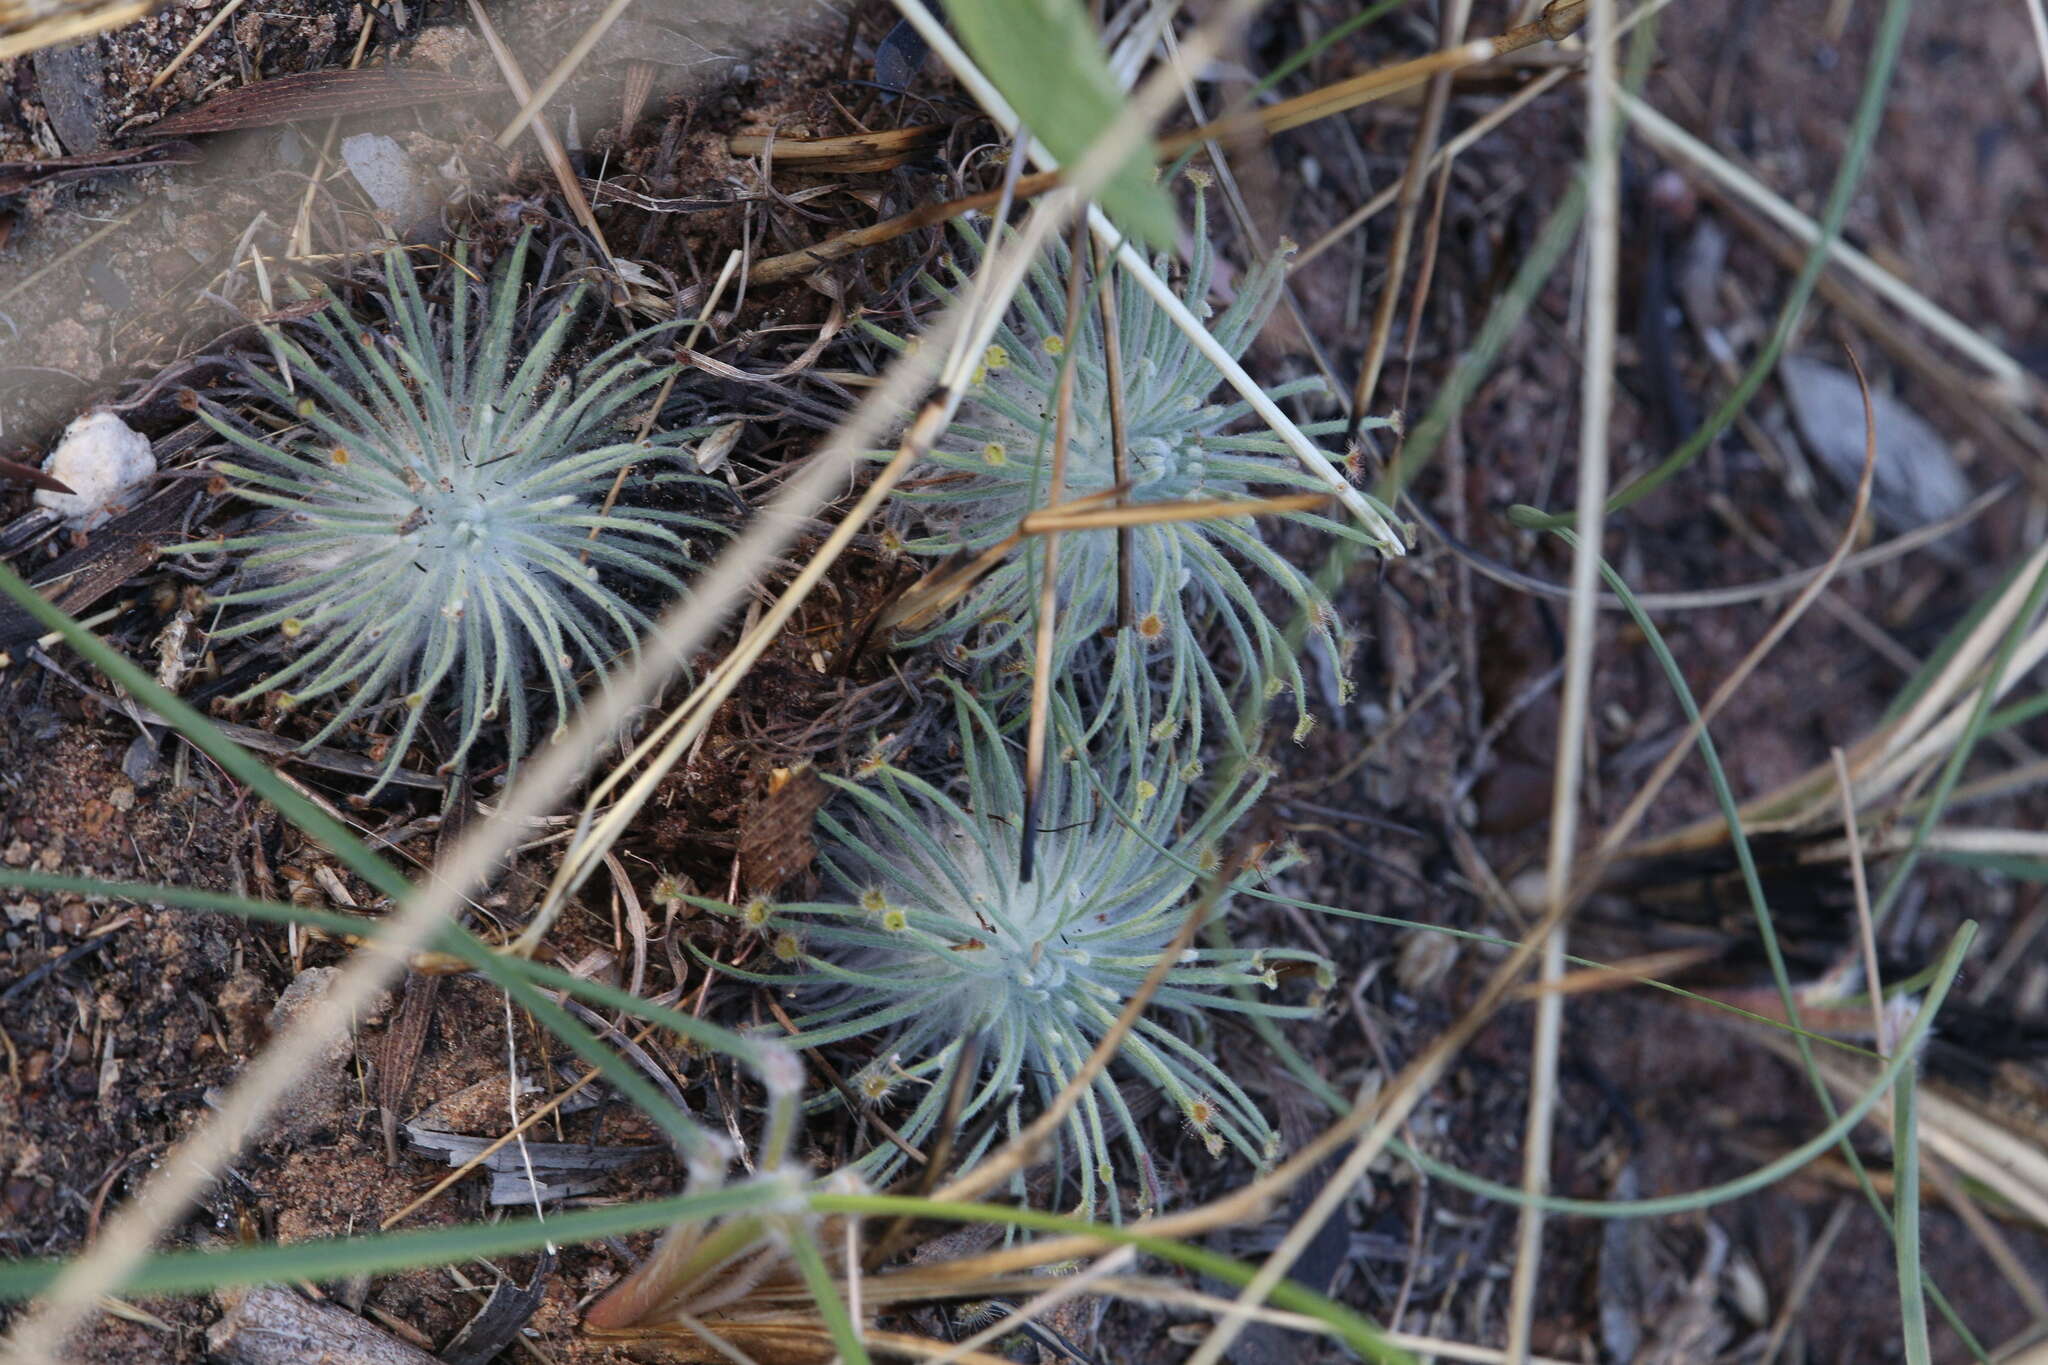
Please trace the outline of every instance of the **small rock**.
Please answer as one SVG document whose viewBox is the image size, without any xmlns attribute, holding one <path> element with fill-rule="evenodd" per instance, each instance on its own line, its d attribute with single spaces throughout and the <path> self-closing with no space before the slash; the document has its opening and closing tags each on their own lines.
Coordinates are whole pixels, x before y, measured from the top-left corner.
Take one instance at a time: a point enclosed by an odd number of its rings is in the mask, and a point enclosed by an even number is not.
<svg viewBox="0 0 2048 1365">
<path fill-rule="evenodd" d="M 97 35 L 74 43 L 48 47 L 34 53 L 31 61 L 37 77 L 37 88 L 49 122 L 67 152 L 77 154 L 99 150 L 103 144 L 101 129 L 106 90 L 105 70 Z"/>
<path fill-rule="evenodd" d="M 434 198 L 425 189 L 423 172 L 396 140 L 382 134 L 362 133 L 343 139 L 341 146 L 342 156 L 349 169 L 396 236 L 404 239 L 433 214 Z"/>
<path fill-rule="evenodd" d="M 79 418 L 67 426 L 58 444 L 44 462 L 44 471 L 63 482 L 73 491 L 67 495 L 39 489 L 34 496 L 35 504 L 61 514 L 74 529 L 88 529 L 111 516 L 122 500 L 139 491 L 156 477 L 157 467 L 150 441 L 109 411 L 97 411 Z"/>
<path fill-rule="evenodd" d="M 1877 449 L 1871 502 L 1879 521 L 1904 531 L 1958 512 L 1972 492 L 1940 432 L 1896 398 L 1874 386 L 1871 395 Z M 1814 456 L 1842 486 L 1853 489 L 1861 477 L 1866 435 L 1861 390 L 1853 373 L 1806 357 L 1786 355 L 1777 366 L 1801 439 Z"/>
</svg>

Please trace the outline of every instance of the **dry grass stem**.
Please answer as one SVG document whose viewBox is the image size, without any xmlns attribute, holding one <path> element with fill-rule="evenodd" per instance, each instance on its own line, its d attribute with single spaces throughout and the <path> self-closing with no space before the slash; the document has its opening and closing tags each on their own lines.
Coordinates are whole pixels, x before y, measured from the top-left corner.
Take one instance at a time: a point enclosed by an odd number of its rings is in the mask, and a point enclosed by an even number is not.
<svg viewBox="0 0 2048 1365">
<path fill-rule="evenodd" d="M 610 0 L 606 7 L 578 38 L 571 48 L 534 90 L 520 93 L 521 109 L 495 139 L 498 148 L 508 149 L 589 56 L 599 42 L 630 5 L 633 0 Z"/>
<path fill-rule="evenodd" d="M 1580 434 L 1574 556 L 1547 849 L 1545 896 L 1556 929 L 1538 932 L 1544 984 L 1555 984 L 1564 974 L 1566 906 L 1570 903 L 1596 639 L 1609 454 L 1608 447 L 1618 306 L 1618 263 L 1620 219 L 1617 131 L 1611 81 L 1616 72 L 1613 0 L 1591 0 L 1589 24 L 1586 141 L 1588 280 L 1579 419 Z M 1531 1081 L 1523 1148 L 1522 1190 L 1533 1199 L 1521 1208 L 1508 1315 L 1507 1351 L 1511 1360 L 1522 1361 L 1529 1353 L 1542 1244 L 1543 1210 L 1532 1200 L 1548 1190 L 1563 998 L 1553 991 L 1538 1001 L 1532 1042 Z"/>
<path fill-rule="evenodd" d="M 1397 216 L 1361 366 L 1352 393 L 1346 444 L 1356 441 L 1362 421 L 1375 397 L 1408 264 L 1408 256 L 1425 188 L 1433 165 L 1450 94 L 1451 70 L 1436 71 L 1429 80 L 1422 111 L 1398 189 Z M 1469 0 L 1455 0 L 1446 10 L 1443 23 L 1446 39 L 1463 33 L 1470 10 Z"/>
<path fill-rule="evenodd" d="M 546 161 L 571 212 L 596 243 L 608 266 L 616 273 L 616 261 L 559 137 L 544 119 L 533 123 L 532 128 Z M 516 57 L 504 42 L 479 0 L 468 0 L 469 10 L 508 86 L 523 105 L 536 103 L 534 94 Z"/>
</svg>

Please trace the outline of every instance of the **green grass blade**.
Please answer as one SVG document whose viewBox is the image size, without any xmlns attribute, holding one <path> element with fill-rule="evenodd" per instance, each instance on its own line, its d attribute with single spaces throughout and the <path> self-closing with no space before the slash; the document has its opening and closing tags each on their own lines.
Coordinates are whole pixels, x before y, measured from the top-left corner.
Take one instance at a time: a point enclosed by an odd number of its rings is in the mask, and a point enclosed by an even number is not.
<svg viewBox="0 0 2048 1365">
<path fill-rule="evenodd" d="M 1931 1357 L 1920 1254 L 1920 1194 L 1915 1071 L 1909 1067 L 1902 1073 L 1894 1093 L 1894 1242 L 1901 1301 L 1903 1346 L 1907 1365 L 1930 1365 Z"/>
<path fill-rule="evenodd" d="M 1099 38 L 1080 0 L 946 0 L 946 8 L 967 51 L 1035 135 L 1062 165 L 1074 165 L 1113 123 L 1126 116 L 1124 97 L 1101 50 Z M 1171 247 L 1177 230 L 1171 201 L 1154 177 L 1151 147 L 1145 144 L 1133 152 L 1097 192 L 1102 208 L 1126 232 L 1160 248 Z"/>
<path fill-rule="evenodd" d="M 460 926 L 444 925 L 429 946 L 470 963 L 475 970 L 502 986 L 506 977 L 562 993 L 659 1025 L 699 1045 L 753 1066 L 759 1066 L 763 1043 L 672 1008 L 651 1003 L 607 983 L 577 977 L 549 965 L 497 952 Z M 69 893 L 231 914 L 248 919 L 316 928 L 337 935 L 372 936 L 380 922 L 365 916 L 276 902 L 259 901 L 201 889 L 105 881 L 0 868 L 0 886 L 43 892 Z"/>
<path fill-rule="evenodd" d="M 131 1295 L 201 1293 L 232 1286 L 309 1281 L 319 1282 L 530 1252 L 553 1243 L 587 1242 L 685 1222 L 774 1208 L 782 1192 L 752 1184 L 740 1184 L 709 1192 L 568 1212 L 542 1219 L 526 1218 L 319 1240 L 286 1246 L 258 1245 L 218 1251 L 165 1252 L 154 1257 L 124 1282 L 120 1292 Z M 44 1291 L 70 1263 L 63 1260 L 32 1260 L 0 1265 L 0 1302 L 28 1299 Z"/>
<path fill-rule="evenodd" d="M 2048 600 L 2048 564 L 2044 564 L 1993 658 L 1963 732 L 1944 765 L 1914 829 L 1909 847 L 1893 866 L 1882 889 L 1872 905 L 1872 919 L 1881 923 L 1897 902 L 1921 856 L 1927 836 L 1941 820 L 1963 770 L 1990 722 L 1997 693 L 2019 645 L 2038 619 L 2044 600 Z"/>
<path fill-rule="evenodd" d="M 811 1228 L 800 1224 L 788 1225 L 789 1250 L 813 1296 L 815 1306 L 826 1324 L 844 1365 L 868 1365 L 869 1359 L 864 1342 L 822 1254 Z"/>
<path fill-rule="evenodd" d="M 1943 958 L 1920 1013 L 1902 1038 L 1898 1053 L 1886 1063 L 1874 1082 L 1849 1108 L 1832 1115 L 1829 1123 L 1811 1138 L 1772 1161 L 1728 1181 L 1682 1194 L 1627 1200 L 1589 1200 L 1550 1195 L 1532 1196 L 1518 1186 L 1488 1180 L 1437 1160 L 1395 1139 L 1389 1145 L 1429 1176 L 1483 1197 L 1520 1206 L 1534 1205 L 1550 1213 L 1606 1219 L 1663 1216 L 1691 1212 L 1751 1194 L 1793 1174 L 1830 1148 L 1844 1143 L 1856 1125 L 1916 1063 L 1917 1049 L 1927 1036 L 1976 934 L 1974 921 L 1960 927 Z M 1320 1099 L 1348 1109 L 1349 1103 L 1318 1078 L 1313 1088 Z"/>
</svg>

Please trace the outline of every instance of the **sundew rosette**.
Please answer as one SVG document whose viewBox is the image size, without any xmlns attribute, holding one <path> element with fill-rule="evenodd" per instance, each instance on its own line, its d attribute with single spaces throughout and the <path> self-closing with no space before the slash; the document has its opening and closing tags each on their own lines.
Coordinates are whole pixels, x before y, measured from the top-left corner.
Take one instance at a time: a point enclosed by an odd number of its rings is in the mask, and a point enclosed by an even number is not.
<svg viewBox="0 0 2048 1365">
<path fill-rule="evenodd" d="M 570 370 L 562 354 L 584 303 L 582 287 L 522 289 L 529 244 L 524 234 L 485 283 L 475 278 L 461 245 L 446 268 L 446 300 L 428 299 L 403 251 L 385 253 L 382 291 L 365 317 L 327 307 L 288 327 L 266 329 L 270 360 L 244 360 L 240 370 L 254 418 L 245 423 L 206 403 L 199 414 L 236 449 L 215 465 L 258 510 L 245 532 L 179 549 L 242 554 L 231 588 L 214 599 L 225 615 L 215 640 L 276 633 L 288 659 L 234 700 L 272 693 L 288 708 L 324 702 L 333 711 L 308 748 L 361 717 L 392 729 L 377 786 L 391 778 L 432 704 L 452 711 L 454 743 L 441 766 L 454 770 L 494 722 L 503 722 L 511 764 L 529 747 L 538 714 L 561 719 L 577 704 L 579 673 L 603 676 L 650 624 L 620 587 L 635 580 L 678 594 L 694 561 L 692 535 L 717 531 L 714 522 L 690 512 L 636 504 L 670 485 L 710 481 L 661 468 L 697 430 L 635 431 L 671 370 L 642 357 L 650 332 L 627 337 Z M 620 471 L 631 464 L 633 504 L 606 505 Z"/>
<path fill-rule="evenodd" d="M 1026 514 L 1047 504 L 1060 367 L 1074 368 L 1072 423 L 1066 457 L 1064 501 L 1117 487 L 1108 352 L 1093 279 L 1088 282 L 1071 355 L 1066 355 L 1068 249 L 1055 242 L 1029 271 L 936 451 L 898 493 L 891 534 L 907 553 L 933 560 L 974 556 L 1014 535 Z M 1285 639 L 1289 617 L 1305 612 L 1311 637 L 1341 667 L 1349 646 L 1332 603 L 1307 574 L 1271 548 L 1251 516 L 1143 524 L 1128 529 L 1131 619 L 1175 723 L 1197 726 L 1201 709 L 1232 717 L 1241 709 L 1240 681 L 1265 699 L 1292 691 L 1298 732 L 1308 725 L 1299 649 Z M 1256 492 L 1329 491 L 1241 402 L 1211 401 L 1224 378 L 1127 271 L 1113 275 L 1131 504 L 1252 498 Z M 1035 538 L 1001 562 L 937 622 L 905 643 L 946 642 L 957 655 L 1016 676 L 1028 670 L 1044 557 Z M 1119 532 L 1098 529 L 1062 534 L 1057 557 L 1053 676 L 1061 676 L 1120 622 Z M 1266 260 L 1239 278 L 1235 300 L 1218 316 L 1208 304 L 1213 266 L 1202 196 L 1196 195 L 1192 258 L 1180 296 L 1232 357 L 1243 354 L 1272 312 L 1284 279 L 1284 256 Z M 947 283 L 927 276 L 930 292 L 946 303 L 959 298 L 987 244 L 973 226 L 956 228 L 965 260 L 949 262 Z M 1316 512 L 1298 511 L 1289 520 L 1369 545 L 1380 543 L 1358 527 Z M 1267 391 L 1277 401 L 1322 387 L 1311 378 Z M 1341 430 L 1341 422 L 1305 425 L 1311 437 Z M 1261 600 L 1257 578 L 1278 587 Z"/>
<path fill-rule="evenodd" d="M 1204 804 L 1190 793 L 1200 774 L 1179 746 L 1150 740 L 1141 707 L 1118 708 L 1082 751 L 1070 743 L 1080 732 L 1071 693 L 1055 699 L 1058 741 L 1045 775 L 1034 880 L 1018 880 L 1025 803 L 1020 754 L 987 710 L 956 686 L 958 779 L 943 786 L 879 761 L 860 781 L 833 780 L 843 796 L 821 816 L 821 856 L 835 900 L 719 908 L 760 931 L 796 975 L 753 978 L 797 989 L 799 1043 L 819 1047 L 870 1039 L 851 1087 L 910 1144 L 929 1150 L 956 1066 L 977 1064 L 959 1119 L 965 1163 L 1042 1111 L 1084 1063 L 1180 929 L 1218 865 L 1227 833 L 1257 795 L 1256 778 Z M 1278 1138 L 1245 1087 L 1216 1058 L 1218 1013 L 1303 1017 L 1314 1010 L 1273 1000 L 1283 964 L 1299 964 L 1326 986 L 1328 966 L 1310 950 L 1195 947 L 1184 950 L 1113 1062 L 1064 1121 L 1062 1180 L 1078 1171 L 1080 1205 L 1094 1210 L 1122 1171 L 1135 1175 L 1140 1206 L 1155 1205 L 1155 1158 L 1117 1080 L 1148 1084 L 1214 1155 L 1232 1148 L 1257 1164 L 1273 1159 Z M 884 1179 L 904 1160 L 896 1145 L 882 1140 L 856 1167 Z M 1254 873 L 1246 873 L 1209 904 L 1205 926 L 1220 919 Z M 1132 651 L 1120 648 L 1112 686 L 1134 687 Z"/>
</svg>

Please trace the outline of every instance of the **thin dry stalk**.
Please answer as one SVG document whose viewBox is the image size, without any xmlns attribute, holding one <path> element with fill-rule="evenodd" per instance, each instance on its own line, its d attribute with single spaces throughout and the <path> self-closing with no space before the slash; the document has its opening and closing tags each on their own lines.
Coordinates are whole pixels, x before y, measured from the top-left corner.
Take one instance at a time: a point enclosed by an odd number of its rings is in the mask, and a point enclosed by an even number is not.
<svg viewBox="0 0 2048 1365">
<path fill-rule="evenodd" d="M 1298 127 L 1416 87 L 1442 72 L 1455 71 L 1537 42 L 1567 36 L 1577 25 L 1561 21 L 1549 28 L 1540 23 L 1370 72 L 1279 104 L 1243 111 L 1158 142 L 1156 158 L 1167 162 L 1204 142 L 1254 132 L 1272 133 Z M 990 191 L 926 207 L 752 264 L 749 279 L 766 285 L 810 273 L 823 265 L 918 229 L 937 225 L 965 213 L 987 209 L 997 202 L 998 192 Z M 1064 183 L 1064 173 L 1055 168 L 1021 178 L 1015 189 L 1018 199 L 1031 198 Z M 975 97 L 1001 127 L 1016 127 L 1018 121 L 989 85 Z M 930 43 L 924 25 L 931 17 L 916 0 L 898 6 Z M 934 45 L 958 73 L 961 67 L 947 51 L 966 57 L 951 41 Z M 1562 14 L 1583 8 L 1583 0 L 1560 0 L 1551 7 Z M 1033 159 L 1050 167 L 1050 159 L 1037 147 Z M 1533 93 L 1510 102 L 1513 108 L 1521 107 Z"/>
<path fill-rule="evenodd" d="M 555 96 L 592 52 L 604 35 L 631 4 L 633 0 L 611 0 L 603 12 L 586 28 L 572 47 L 534 90 L 520 95 L 521 109 L 495 140 L 500 149 L 509 149 L 545 105 Z"/>
<path fill-rule="evenodd" d="M 1079 499 L 1060 508 L 1046 507 L 1027 514 L 1021 522 L 1022 534 L 1031 535 L 1090 529 L 1129 528 L 1142 525 L 1202 521 L 1312 510 L 1327 505 L 1334 495 L 1323 493 L 1304 493 L 1245 499 L 1174 500 L 1125 506 L 1078 508 Z M 1112 495 L 1119 490 L 1104 490 Z"/>
<path fill-rule="evenodd" d="M 1566 973 L 1553 980 L 1532 982 L 1516 989 L 1509 998 L 1515 1001 L 1537 1001 L 1548 995 L 1571 996 L 1618 989 L 1660 981 L 1671 975 L 1722 955 L 1718 947 L 1703 947 L 1665 950 Z"/>
<path fill-rule="evenodd" d="M 1933 303 L 1849 244 L 1838 240 L 1832 244 L 1828 258 L 1981 368 L 1993 382 L 1998 395 L 2004 402 L 2025 405 L 2036 389 L 2023 366 L 1988 339 Z M 1820 238 L 1817 224 L 1733 163 L 1639 99 L 1617 88 L 1615 92 L 1634 132 L 1661 151 L 1695 165 L 1809 247 Z"/>
<path fill-rule="evenodd" d="M 0 62 L 125 25 L 146 17 L 156 6 L 156 0 L 126 0 L 112 5 L 58 8 L 53 16 L 17 32 L 0 35 Z"/>
<path fill-rule="evenodd" d="M 1059 529 L 1044 532 L 1040 560 L 1041 577 L 1034 642 L 1034 663 L 1026 739 L 1024 827 L 1020 836 L 1020 880 L 1028 884 L 1034 876 L 1039 806 L 1048 739 L 1053 652 L 1056 630 Z M 1077 217 L 1068 254 L 1069 270 L 1066 285 L 1063 357 L 1056 390 L 1056 410 L 1046 499 L 1049 506 L 1064 499 L 1067 457 L 1072 428 L 1076 341 L 1082 316 L 1081 295 L 1087 253 L 1086 224 Z"/>
<path fill-rule="evenodd" d="M 842 174 L 871 173 L 892 169 L 942 143 L 951 129 L 946 125 L 922 125 L 824 138 L 797 138 L 755 134 L 736 134 L 727 140 L 728 150 L 736 157 L 749 158 L 761 155 L 772 144 L 776 162 L 812 174 Z"/>
<path fill-rule="evenodd" d="M 1852 782 L 1845 754 L 1838 746 L 1830 750 L 1835 770 L 1856 905 L 1865 984 L 1873 1015 L 1873 1035 L 1879 1056 L 1890 1057 L 1894 1045 L 1891 1026 L 1884 1007 L 1874 925 Z"/>
<path fill-rule="evenodd" d="M 926 350 L 952 345 L 939 389 L 924 401 L 891 459 L 784 592 L 736 647 L 587 800 L 584 819 L 595 823 L 569 846 L 536 919 L 541 932 L 603 851 L 608 849 L 753 665 L 770 646 L 794 611 L 897 483 L 946 430 L 964 393 L 968 374 L 985 349 L 1027 267 L 1078 194 L 1098 186 L 1141 140 L 1172 97 L 1169 73 L 1155 73 L 1131 99 L 1127 119 L 1109 129 L 1070 174 L 1074 185 L 1038 207 L 1013 239 L 984 258 L 980 280 L 990 287 L 976 289 L 968 302 L 973 327 L 958 334 L 928 332 Z M 1221 25 L 1236 21 L 1234 8 L 1217 16 L 1195 34 L 1189 45 L 1205 62 L 1216 49 Z M 612 789 L 653 754 L 654 758 L 600 820 L 593 815 Z M 922 16 L 945 47 L 960 51 L 915 0 L 903 0 L 910 17 Z M 520 939 L 521 950 L 531 952 L 539 936 L 532 927 Z"/>
<path fill-rule="evenodd" d="M 680 349 L 685 353 L 694 352 L 698 341 L 716 310 L 724 290 L 742 263 L 742 253 L 736 250 L 729 254 Z M 635 441 L 645 441 L 672 391 L 680 370 L 672 370 L 645 411 L 634 437 Z M 602 504 L 601 515 L 610 515 L 628 477 L 636 466 L 629 465 L 619 468 Z M 602 527 L 594 524 L 587 538 L 593 542 L 599 537 Z M 588 564 L 590 554 L 586 549 L 581 557 Z"/>
<path fill-rule="evenodd" d="M 2027 479 L 2038 492 L 2048 496 L 2048 469 L 2043 469 L 2036 452 L 2048 448 L 2048 429 L 2012 405 L 1986 402 L 1982 385 L 1921 340 L 1914 331 L 1897 327 L 1886 313 L 1850 280 L 1833 271 L 1820 273 L 1815 286 L 1822 299 L 1852 326 L 1925 382 L 1954 419 L 1999 453 L 2008 466 Z M 1697 183 L 1729 221 L 1747 232 L 1788 271 L 1798 273 L 1806 256 L 1796 239 L 1769 224 L 1737 196 L 1704 176 Z M 1727 368 L 1731 384 L 1736 370 L 1731 361 Z"/>
<path fill-rule="evenodd" d="M 1324 507 L 1333 495 L 1319 493 L 1293 494 L 1247 499 L 1190 499 L 1117 506 L 1112 504 L 1129 490 L 1121 484 L 1053 506 L 1040 507 L 1022 517 L 1017 531 L 966 561 L 948 559 L 916 581 L 876 617 L 876 630 L 917 627 L 957 601 L 1031 536 L 1058 532 L 1106 529 L 1125 531 L 1135 526 L 1287 513 Z"/>
<path fill-rule="evenodd" d="M 544 157 L 571 212 L 596 243 L 610 268 L 616 273 L 616 261 L 559 137 L 544 119 L 531 125 Z M 468 0 L 469 9 L 507 84 L 523 106 L 534 102 L 534 94 L 516 57 L 502 39 L 479 0 Z"/>
<path fill-rule="evenodd" d="M 1428 163 L 1429 170 L 1435 172 L 1543 94 L 1554 88 L 1574 72 L 1561 68 L 1545 74 L 1434 151 Z M 1327 251 L 1394 203 L 1401 191 L 1402 180 L 1373 196 L 1313 242 L 1301 249 L 1287 265 L 1291 274 Z"/>
<path fill-rule="evenodd" d="M 1078 1273 L 1059 1277 L 1052 1286 L 1035 1295 L 1013 1312 L 1005 1315 L 956 1345 L 931 1358 L 933 1365 L 954 1365 L 976 1351 L 1016 1330 L 1020 1323 L 1032 1321 L 1080 1294 L 1100 1286 L 1102 1281 L 1131 1264 L 1136 1258 L 1136 1248 L 1124 1246 L 1115 1249 Z"/>
<path fill-rule="evenodd" d="M 2048 1155 L 2041 1132 L 2023 1133 L 1925 1084 L 1915 1092 L 1923 1151 L 1947 1162 L 1960 1174 L 1992 1190 L 2040 1228 L 2048 1228 Z M 1868 1092 L 1871 1068 L 1856 1057 L 1829 1049 L 1813 1053 L 1817 1070 L 1838 1097 L 1853 1100 Z M 1780 1055 L 1796 1061 L 1793 1045 L 1768 1029 L 1761 1041 Z M 1877 1128 L 1889 1132 L 1889 1110 L 1878 1104 L 1865 1118 Z"/>
<path fill-rule="evenodd" d="M 152 77 L 147 88 L 151 91 L 157 90 L 176 73 L 191 56 L 229 19 L 241 8 L 246 0 L 230 0 L 205 25 L 201 27 L 179 52 Z"/>
<path fill-rule="evenodd" d="M 1397 217 L 1364 356 L 1353 390 L 1346 444 L 1357 441 L 1360 425 L 1375 398 L 1408 263 L 1408 256 L 1430 168 L 1433 164 L 1449 99 L 1452 75 L 1447 69 L 1431 77 L 1405 170 L 1399 185 Z M 1455 42 L 1465 30 L 1471 0 L 1453 0 L 1442 19 L 1445 38 Z"/>
<path fill-rule="evenodd" d="M 390 1230 L 483 1164 L 488 1159 L 556 1110 L 602 1074 L 594 1068 L 585 1071 L 576 1081 L 514 1125 L 511 1129 L 456 1168 L 402 1208 L 379 1223 L 379 1231 Z M 659 1028 L 658 1024 L 649 1024 L 632 1039 L 634 1044 L 644 1043 Z"/>
<path fill-rule="evenodd" d="M 1481 39 L 1374 70 L 1274 104 L 1235 113 L 1161 140 L 1162 159 L 1169 160 L 1210 140 L 1228 145 L 1250 134 L 1271 134 L 1297 128 L 1417 86 L 1433 78 L 1484 62 L 1502 54 L 1499 45 L 1508 35 Z M 1553 35 L 1538 33 L 1530 41 L 1540 41 Z M 1555 37 L 1568 36 L 1569 28 Z"/>
<path fill-rule="evenodd" d="M 1916 703 L 1905 714 L 1852 746 L 1848 754 L 1858 805 L 1866 808 L 1947 752 L 1966 727 L 1983 682 L 1978 672 L 2013 625 L 2036 578 L 2048 565 L 2048 546 L 2041 546 L 2027 560 Z M 1832 807 L 1832 769 L 1825 763 L 1772 792 L 1752 799 L 1737 809 L 1746 830 L 1772 832 L 1805 829 L 1826 818 Z M 1632 860 L 1665 857 L 1709 848 L 1728 837 L 1724 819 L 1717 814 L 1625 849 L 1624 856 Z M 2021 641 L 2000 683 L 2000 697 L 2048 653 L 2048 626 L 2043 626 Z"/>
<path fill-rule="evenodd" d="M 1856 1205 L 1847 1199 L 1837 1201 L 1820 1236 L 1801 1261 L 1774 1323 L 1759 1365 L 1774 1365 L 1778 1356 L 1835 1243 Z"/>
<path fill-rule="evenodd" d="M 1112 446 L 1112 470 L 1114 482 L 1121 489 L 1131 483 L 1127 434 L 1126 398 L 1123 377 L 1119 310 L 1114 290 L 1108 287 L 1110 272 L 1107 257 L 1098 243 L 1094 253 L 1097 276 L 1103 285 L 1097 292 L 1108 400 L 1108 420 Z M 1116 540 L 1117 552 L 1118 606 L 1116 624 L 1119 630 L 1131 628 L 1135 621 L 1131 556 L 1134 542 L 1130 526 L 1118 526 Z"/>
<path fill-rule="evenodd" d="M 1822 594 L 1850 557 L 1849 551 L 1870 505 L 1877 452 L 1874 408 L 1866 384 L 1863 388 L 1866 428 L 1865 457 L 1851 511 L 1833 553 L 1780 617 L 1700 708 L 1699 717 L 1675 740 L 1646 783 L 1598 845 L 1600 862 L 1615 858 L 1648 811 L 1649 806 L 1692 751 L 1696 741 L 1745 680 Z M 1860 365 L 1850 352 L 1850 359 L 1861 383 Z"/>
<path fill-rule="evenodd" d="M 1590 0 L 1586 138 L 1588 291 L 1580 415 L 1580 454 L 1571 599 L 1544 893 L 1561 923 L 1543 939 L 1542 981 L 1551 985 L 1563 977 L 1565 953 L 1564 908 L 1570 903 L 1597 623 L 1608 464 L 1608 436 L 1618 304 L 1619 184 L 1612 80 L 1616 67 L 1612 32 L 1615 16 L 1614 0 Z M 1521 1187 L 1532 1199 L 1519 1211 L 1517 1256 L 1508 1312 L 1507 1351 L 1512 1361 L 1528 1356 L 1542 1252 L 1543 1209 L 1534 1200 L 1548 1190 L 1563 999 L 1550 993 L 1537 1003 Z"/>
<path fill-rule="evenodd" d="M 2048 1322 L 2048 1292 L 2019 1256 L 2005 1234 L 1991 1218 L 1965 1184 L 1940 1159 L 1930 1158 L 1922 1162 L 1923 1173 L 1942 1199 L 1964 1224 L 2008 1283 L 2033 1320 L 2038 1323 Z"/>
</svg>

